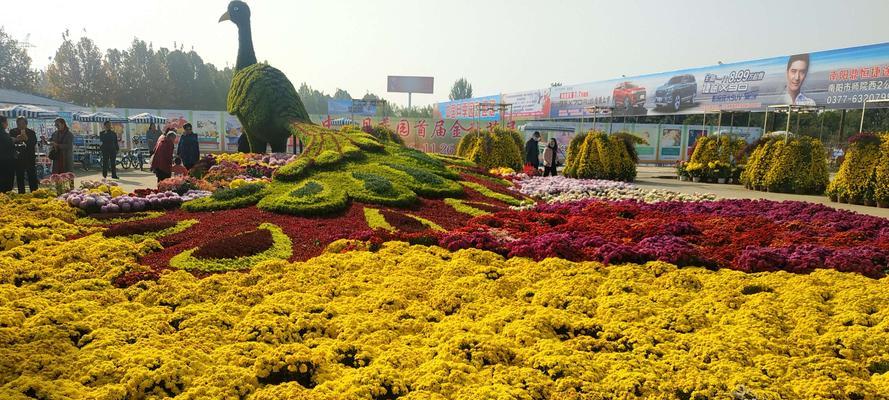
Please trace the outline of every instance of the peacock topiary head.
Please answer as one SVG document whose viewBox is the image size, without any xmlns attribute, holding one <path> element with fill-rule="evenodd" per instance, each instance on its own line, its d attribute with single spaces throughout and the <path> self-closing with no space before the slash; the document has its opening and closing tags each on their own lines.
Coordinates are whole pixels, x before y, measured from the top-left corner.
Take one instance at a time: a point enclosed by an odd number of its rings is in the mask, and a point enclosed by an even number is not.
<svg viewBox="0 0 889 400">
<path fill-rule="evenodd" d="M 220 17 L 219 22 L 226 21 L 230 21 L 240 27 L 249 24 L 250 18 L 250 10 L 247 4 L 242 1 L 235 0 L 230 2 L 228 6 L 227 12 Z"/>
</svg>

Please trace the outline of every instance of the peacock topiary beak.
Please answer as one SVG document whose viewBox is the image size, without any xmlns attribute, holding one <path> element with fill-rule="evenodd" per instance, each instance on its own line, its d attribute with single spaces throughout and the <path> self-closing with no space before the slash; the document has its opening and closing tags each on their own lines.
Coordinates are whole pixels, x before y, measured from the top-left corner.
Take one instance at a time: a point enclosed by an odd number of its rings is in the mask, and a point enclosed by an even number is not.
<svg viewBox="0 0 889 400">
<path fill-rule="evenodd" d="M 231 20 L 229 12 L 225 12 L 220 18 L 218 22 L 229 21 Z"/>
</svg>

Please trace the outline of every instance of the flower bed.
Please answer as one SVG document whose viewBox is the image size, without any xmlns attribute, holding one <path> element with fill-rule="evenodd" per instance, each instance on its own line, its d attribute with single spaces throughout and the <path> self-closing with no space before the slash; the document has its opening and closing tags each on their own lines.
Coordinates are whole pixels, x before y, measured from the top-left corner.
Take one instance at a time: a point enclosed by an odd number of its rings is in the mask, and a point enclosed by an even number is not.
<svg viewBox="0 0 889 400">
<path fill-rule="evenodd" d="M 306 262 L 267 261 L 244 273 L 219 274 L 203 279 L 183 271 L 163 274 L 157 282 L 117 289 L 99 274 L 113 265 L 133 263 L 136 252 L 109 238 L 109 247 L 82 249 L 99 244 L 95 236 L 19 252 L 21 260 L 0 252 L 0 279 L 79 248 L 80 260 L 45 269 L 34 280 L 0 286 L 4 333 L 0 338 L 0 398 L 354 398 L 359 399 L 424 398 L 487 398 L 508 393 L 515 398 L 621 398 L 629 395 L 644 398 L 879 398 L 889 393 L 885 350 L 889 335 L 884 328 L 889 306 L 885 301 L 886 282 L 824 269 L 807 275 L 683 269 L 661 262 L 609 266 L 553 259 L 539 262 L 521 258 L 507 260 L 479 249 L 454 252 L 395 243 L 384 245 L 378 253 L 327 254 Z"/>
<path fill-rule="evenodd" d="M 515 130 L 501 127 L 495 127 L 491 129 L 482 131 L 474 130 L 462 136 L 456 147 L 455 152 L 456 156 L 464 158 L 485 169 L 499 168 L 503 167 L 515 170 L 521 168 L 523 164 L 523 151 L 524 145 L 521 133 Z"/>
<path fill-rule="evenodd" d="M 577 135 L 569 143 L 564 172 L 564 176 L 583 179 L 605 179 L 632 182 L 635 178 L 637 157 L 634 146 L 638 139 L 634 136 L 627 134 L 608 135 L 602 132 L 593 131 Z"/>
<path fill-rule="evenodd" d="M 543 200 L 549 203 L 563 203 L 591 199 L 596 199 L 613 201 L 636 200 L 650 203 L 668 201 L 686 201 L 691 202 L 716 200 L 713 194 L 688 194 L 658 189 L 643 189 L 629 183 L 605 180 L 583 179 L 577 179 L 560 176 L 554 177 L 525 177 L 515 181 L 515 190 L 524 195 Z"/>
<path fill-rule="evenodd" d="M 687 265 L 735 269 L 750 272 L 785 270 L 802 274 L 824 267 L 878 278 L 886 273 L 889 259 L 889 221 L 808 203 L 737 200 L 724 200 L 713 202 L 686 203 L 674 202 L 650 204 L 631 202 L 612 203 L 597 201 L 585 201 L 562 204 L 541 205 L 531 211 L 497 213 L 476 218 L 463 227 L 446 234 L 439 243 L 452 250 L 474 248 L 490 250 L 506 256 L 525 257 L 541 260 L 548 257 L 616 263 L 661 260 L 682 266 Z"/>
<path fill-rule="evenodd" d="M 889 181 L 880 182 L 878 178 L 887 178 L 885 173 L 878 174 L 877 171 L 883 163 L 882 158 L 889 160 L 889 153 L 882 154 L 881 150 L 883 138 L 875 134 L 862 133 L 852 137 L 849 141 L 850 145 L 847 151 L 845 158 L 836 175 L 827 188 L 827 195 L 833 201 L 847 202 L 853 204 L 876 205 L 878 198 L 884 206 L 889 206 L 889 196 L 885 196 L 884 191 L 879 189 L 889 185 Z"/>
</svg>

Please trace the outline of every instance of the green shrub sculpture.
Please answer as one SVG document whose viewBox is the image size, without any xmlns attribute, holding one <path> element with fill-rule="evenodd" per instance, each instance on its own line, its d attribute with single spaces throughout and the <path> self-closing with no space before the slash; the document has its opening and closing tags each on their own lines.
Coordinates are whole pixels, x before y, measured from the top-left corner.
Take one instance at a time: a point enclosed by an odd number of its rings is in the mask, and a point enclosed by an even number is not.
<svg viewBox="0 0 889 400">
<path fill-rule="evenodd" d="M 636 176 L 636 166 L 633 155 L 635 154 L 633 143 L 624 136 L 614 135 L 609 136 L 601 132 L 592 131 L 575 136 L 569 144 L 567 156 L 563 173 L 567 177 L 583 179 L 602 179 L 632 182 Z"/>
<path fill-rule="evenodd" d="M 876 203 L 877 176 L 877 170 L 881 162 L 881 140 L 877 134 L 857 134 L 849 140 L 850 144 L 837 174 L 828 186 L 827 193 L 831 200 L 836 201 L 848 202 L 854 204 L 867 204 L 872 205 Z"/>
<path fill-rule="evenodd" d="M 485 169 L 505 167 L 520 171 L 523 165 L 523 159 L 522 150 L 524 146 L 522 136 L 517 130 L 500 127 L 495 127 L 491 130 L 482 131 L 474 130 L 464 135 L 459 142 L 455 150 L 455 155 L 466 159 Z"/>
<path fill-rule="evenodd" d="M 826 150 L 820 140 L 806 136 L 793 135 L 789 137 L 773 137 L 763 141 L 753 152 L 750 157 L 746 168 L 741 176 L 741 182 L 750 189 L 786 193 L 809 194 L 823 194 L 829 181 L 828 175 Z"/>
</svg>

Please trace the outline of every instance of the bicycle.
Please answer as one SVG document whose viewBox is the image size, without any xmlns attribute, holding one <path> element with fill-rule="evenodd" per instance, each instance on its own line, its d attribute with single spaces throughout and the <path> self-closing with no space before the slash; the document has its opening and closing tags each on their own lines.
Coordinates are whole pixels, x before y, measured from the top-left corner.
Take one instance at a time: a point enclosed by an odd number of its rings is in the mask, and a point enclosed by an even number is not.
<svg viewBox="0 0 889 400">
<path fill-rule="evenodd" d="M 119 160 L 117 160 L 122 169 L 129 169 L 138 167 L 140 170 L 144 170 L 145 159 L 145 155 L 148 151 L 144 149 L 132 149 L 124 152 L 123 153 Z"/>
</svg>

